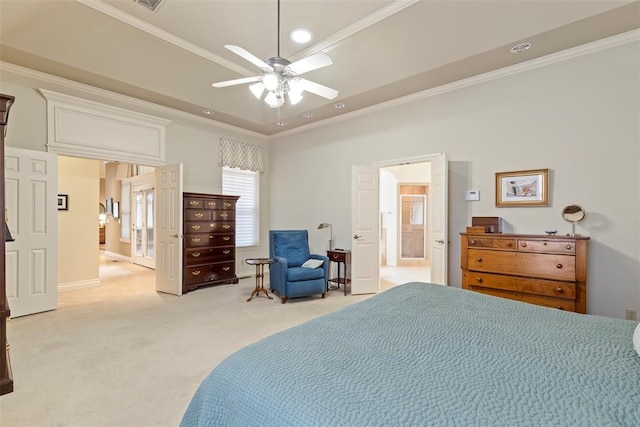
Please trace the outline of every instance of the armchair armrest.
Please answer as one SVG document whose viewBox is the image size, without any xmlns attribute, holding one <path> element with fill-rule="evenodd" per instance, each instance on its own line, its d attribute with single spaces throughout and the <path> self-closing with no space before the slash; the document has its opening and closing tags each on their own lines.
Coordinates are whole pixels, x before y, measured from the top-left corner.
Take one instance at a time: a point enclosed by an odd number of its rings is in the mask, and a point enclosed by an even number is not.
<svg viewBox="0 0 640 427">
<path fill-rule="evenodd" d="M 325 283 L 328 283 L 329 275 L 329 259 L 327 256 L 323 255 L 315 254 L 311 254 L 310 257 L 312 259 L 324 260 L 322 267 L 324 271 L 324 275 Z"/>
<path fill-rule="evenodd" d="M 273 257 L 275 263 L 269 265 L 270 285 L 271 289 L 275 290 L 282 295 L 286 295 L 287 287 L 287 282 L 286 278 L 288 266 L 288 260 L 284 257 Z"/>
</svg>

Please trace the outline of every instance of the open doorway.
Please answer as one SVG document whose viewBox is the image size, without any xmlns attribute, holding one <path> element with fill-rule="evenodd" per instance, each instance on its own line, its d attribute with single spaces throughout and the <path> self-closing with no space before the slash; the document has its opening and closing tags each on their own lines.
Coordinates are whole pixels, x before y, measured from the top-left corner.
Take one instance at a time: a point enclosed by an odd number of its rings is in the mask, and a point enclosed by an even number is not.
<svg viewBox="0 0 640 427">
<path fill-rule="evenodd" d="M 414 281 L 429 282 L 431 275 L 431 262 L 428 242 L 430 230 L 430 222 L 428 202 L 429 185 L 431 181 L 431 162 L 421 162 L 380 168 L 380 291 L 385 290 L 403 283 Z"/>
</svg>

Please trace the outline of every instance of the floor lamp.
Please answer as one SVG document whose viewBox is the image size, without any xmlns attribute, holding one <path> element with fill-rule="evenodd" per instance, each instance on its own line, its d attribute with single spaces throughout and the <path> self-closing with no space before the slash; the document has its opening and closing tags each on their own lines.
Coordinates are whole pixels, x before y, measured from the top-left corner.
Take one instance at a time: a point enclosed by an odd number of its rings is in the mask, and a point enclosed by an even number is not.
<svg viewBox="0 0 640 427">
<path fill-rule="evenodd" d="M 329 250 L 333 250 L 333 242 L 332 225 L 329 223 L 321 223 L 318 227 L 318 229 L 322 229 L 329 228 L 330 232 L 329 246 Z"/>
</svg>

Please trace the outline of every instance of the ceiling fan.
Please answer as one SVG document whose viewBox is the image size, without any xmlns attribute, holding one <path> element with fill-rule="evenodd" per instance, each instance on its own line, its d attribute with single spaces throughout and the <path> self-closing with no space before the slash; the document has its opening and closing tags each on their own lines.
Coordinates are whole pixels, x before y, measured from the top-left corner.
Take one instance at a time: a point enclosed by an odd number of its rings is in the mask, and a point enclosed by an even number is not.
<svg viewBox="0 0 640 427">
<path fill-rule="evenodd" d="M 298 77 L 303 74 L 332 64 L 331 58 L 324 53 L 320 52 L 292 63 L 287 59 L 280 57 L 280 0 L 278 0 L 277 43 L 277 56 L 268 59 L 263 61 L 241 47 L 233 45 L 225 45 L 224 47 L 261 69 L 262 75 L 248 77 L 215 83 L 211 85 L 216 88 L 222 88 L 235 85 L 257 82 L 248 87 L 258 100 L 266 93 L 264 100 L 271 108 L 278 108 L 285 104 L 285 94 L 292 106 L 296 104 L 303 98 L 303 92 L 309 92 L 331 100 L 338 96 L 338 91 L 329 87 Z"/>
</svg>

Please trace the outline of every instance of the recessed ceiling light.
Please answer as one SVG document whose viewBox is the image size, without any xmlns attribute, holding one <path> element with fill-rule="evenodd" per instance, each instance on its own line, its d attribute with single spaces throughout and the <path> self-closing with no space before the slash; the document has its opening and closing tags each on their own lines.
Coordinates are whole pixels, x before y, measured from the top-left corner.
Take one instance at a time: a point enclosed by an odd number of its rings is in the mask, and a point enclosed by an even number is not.
<svg viewBox="0 0 640 427">
<path fill-rule="evenodd" d="M 531 48 L 533 44 L 529 43 L 522 43 L 515 46 L 511 49 L 511 53 L 515 53 L 514 54 L 518 53 L 522 53 Z"/>
<path fill-rule="evenodd" d="M 212 110 L 208 109 L 203 109 L 202 112 L 207 115 L 212 115 L 215 113 Z"/>
<path fill-rule="evenodd" d="M 305 43 L 309 42 L 312 38 L 312 36 L 311 32 L 305 29 L 301 28 L 297 28 L 293 30 L 292 30 L 289 35 L 291 40 L 297 43 Z"/>
<path fill-rule="evenodd" d="M 277 122 L 277 125 L 283 127 L 287 125 L 287 123 L 285 122 Z"/>
<path fill-rule="evenodd" d="M 341 109 L 345 108 L 346 105 L 343 103 L 337 103 L 333 106 L 337 109 Z"/>
<path fill-rule="evenodd" d="M 305 118 L 309 118 L 313 117 L 313 114 L 311 113 L 304 113 L 303 116 Z"/>
</svg>

